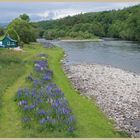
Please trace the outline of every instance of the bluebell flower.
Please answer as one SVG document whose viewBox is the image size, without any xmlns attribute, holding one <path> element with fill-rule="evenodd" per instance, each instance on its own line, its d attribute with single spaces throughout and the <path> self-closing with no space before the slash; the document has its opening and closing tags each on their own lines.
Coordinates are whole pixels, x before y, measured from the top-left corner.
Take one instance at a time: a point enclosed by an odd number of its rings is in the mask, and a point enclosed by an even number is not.
<svg viewBox="0 0 140 140">
<path fill-rule="evenodd" d="M 28 115 L 30 116 L 29 118 L 25 116 L 24 116 L 23 121 L 26 122 L 30 121 L 31 119 L 30 117 L 32 116 L 34 121 L 40 119 L 39 123 L 50 129 L 54 128 L 56 129 L 61 128 L 62 130 L 66 129 L 70 132 L 73 132 L 75 128 L 75 119 L 69 106 L 68 102 L 64 96 L 64 93 L 58 88 L 56 84 L 52 83 L 51 84 L 52 75 L 53 77 L 53 73 L 52 71 L 48 69 L 48 61 L 46 60 L 39 60 L 34 63 L 35 64 L 36 78 L 31 76 L 29 74 L 28 79 L 33 81 L 32 85 L 30 89 L 26 88 L 23 90 L 19 89 L 18 93 L 17 93 L 20 98 L 16 99 L 19 101 L 18 104 L 23 106 L 20 108 L 27 112 L 27 113 L 23 113 L 23 115 Z M 60 127 L 57 126 L 59 125 Z"/>
<path fill-rule="evenodd" d="M 68 132 L 72 133 L 74 131 L 74 127 L 72 126 L 70 127 L 68 127 Z"/>
<path fill-rule="evenodd" d="M 43 125 L 48 121 L 44 118 L 39 121 L 41 125 Z"/>
<path fill-rule="evenodd" d="M 46 111 L 42 109 L 43 110 L 38 110 L 38 114 L 41 115 L 46 115 Z"/>
<path fill-rule="evenodd" d="M 36 97 L 36 90 L 34 88 L 31 93 L 32 98 L 33 97 Z"/>
<path fill-rule="evenodd" d="M 54 73 L 50 70 L 47 70 L 45 73 L 48 75 L 52 76 L 53 74 Z"/>
<path fill-rule="evenodd" d="M 52 86 L 50 85 L 49 84 L 46 88 L 46 90 L 47 94 L 51 94 L 52 92 L 51 93 L 52 89 Z"/>
<path fill-rule="evenodd" d="M 35 107 L 35 105 L 30 105 L 28 106 L 27 104 L 25 107 L 24 105 L 24 109 L 23 107 L 24 111 L 29 111 L 34 109 Z"/>
<path fill-rule="evenodd" d="M 43 77 L 43 80 L 51 80 L 51 76 L 49 74 L 45 74 Z"/>
<path fill-rule="evenodd" d="M 30 94 L 30 90 L 28 88 L 24 88 L 24 94 L 27 96 L 31 95 Z"/>
<path fill-rule="evenodd" d="M 19 101 L 18 104 L 19 106 L 23 105 L 23 106 L 28 104 L 29 103 L 25 100 L 21 100 L 23 101 Z"/>
<path fill-rule="evenodd" d="M 40 83 L 40 81 L 36 79 L 35 78 L 33 82 L 35 86 L 38 86 Z"/>
<path fill-rule="evenodd" d="M 23 93 L 23 89 L 18 89 L 17 93 L 18 97 L 21 97 Z"/>
<path fill-rule="evenodd" d="M 68 119 L 67 117 L 66 124 L 68 124 L 69 125 L 77 123 L 76 122 L 76 120 L 74 116 L 72 115 L 70 115 Z"/>
</svg>

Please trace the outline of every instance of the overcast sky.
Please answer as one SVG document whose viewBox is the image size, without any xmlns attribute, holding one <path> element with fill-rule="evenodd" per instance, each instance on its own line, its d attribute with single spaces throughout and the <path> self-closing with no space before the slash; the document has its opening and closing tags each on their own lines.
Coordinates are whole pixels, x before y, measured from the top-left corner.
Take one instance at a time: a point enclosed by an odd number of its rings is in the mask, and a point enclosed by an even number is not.
<svg viewBox="0 0 140 140">
<path fill-rule="evenodd" d="M 20 3 L 15 2 L 9 3 L 11 2 L 0 2 L 0 22 L 7 23 L 9 22 L 13 19 L 17 17 L 21 14 L 23 13 L 27 13 L 30 17 L 32 21 L 36 21 L 54 19 L 61 18 L 69 15 L 73 15 L 81 13 L 90 12 L 94 12 L 107 10 L 116 9 L 122 9 L 122 8 L 138 4 L 140 4 L 140 1 L 139 3 L 133 2 L 70 2 L 72 3 L 68 2 L 46 2 L 24 3 L 20 2 Z"/>
</svg>

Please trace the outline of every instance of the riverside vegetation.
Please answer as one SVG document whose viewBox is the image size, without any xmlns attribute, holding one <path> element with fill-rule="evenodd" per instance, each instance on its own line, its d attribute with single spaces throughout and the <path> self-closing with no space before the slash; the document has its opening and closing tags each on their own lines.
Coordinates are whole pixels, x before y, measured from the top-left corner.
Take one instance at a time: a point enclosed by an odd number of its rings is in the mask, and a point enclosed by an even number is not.
<svg viewBox="0 0 140 140">
<path fill-rule="evenodd" d="M 5 49 L 0 49 L 0 90 L 1 94 L 0 99 L 0 137 L 129 137 L 126 133 L 115 129 L 113 124 L 97 106 L 94 102 L 89 101 L 86 97 L 82 96 L 75 91 L 62 69 L 60 61 L 63 57 L 64 53 L 62 49 L 57 47 L 46 48 L 37 43 L 30 43 L 36 40 L 37 37 L 44 37 L 48 39 L 68 38 L 85 39 L 96 38 L 105 36 L 118 37 L 130 40 L 139 40 L 139 6 L 140 5 L 128 8 L 122 10 L 94 13 L 81 14 L 76 16 L 63 18 L 58 20 L 35 23 L 30 22 L 30 19 L 28 15 L 24 14 L 15 19 L 8 25 L 6 29 L 0 29 L 0 35 L 7 33 L 14 39 L 18 40 L 19 45 L 23 47 L 23 51 L 19 52 Z"/>
<path fill-rule="evenodd" d="M 115 10 L 99 12 L 94 12 L 76 15 L 77 16 L 69 16 L 61 19 L 45 21 L 35 22 L 31 22 L 29 16 L 25 14 L 19 16 L 19 18 L 14 19 L 5 29 L 1 28 L 0 29 L 0 35 L 3 35 L 5 32 L 9 34 L 12 38 L 22 42 L 19 44 L 28 43 L 31 41 L 35 41 L 36 38 L 41 38 L 43 37 L 49 40 L 54 39 L 85 39 L 98 40 L 99 38 L 106 37 L 120 38 L 121 39 L 136 41 L 140 41 L 140 17 L 139 19 L 140 11 L 140 5 L 130 7 L 119 10 Z"/>
<path fill-rule="evenodd" d="M 127 40 L 140 41 L 140 17 L 139 19 L 140 11 L 140 5 L 130 7 L 119 10 L 113 10 L 109 11 L 97 12 L 81 14 L 74 16 L 70 16 L 60 19 L 47 21 L 43 21 L 36 23 L 38 27 L 40 30 L 40 34 L 41 38 L 43 36 L 47 39 L 61 39 L 65 38 L 68 39 L 72 38 L 77 39 L 92 39 L 102 37 L 108 37 L 119 38 Z"/>
<path fill-rule="evenodd" d="M 79 95 L 73 88 L 62 70 L 60 61 L 64 54 L 62 49 L 57 47 L 51 48 L 45 48 L 40 45 L 36 43 L 24 46 L 24 51 L 20 52 L 16 52 L 12 50 L 6 50 L 2 49 L 0 50 L 1 56 L 7 55 L 4 60 L 2 56 L 0 60 L 2 62 L 0 74 L 1 74 L 0 85 L 3 89 L 1 93 L 1 105 L 0 112 L 1 116 L 0 121 L 0 137 L 123 137 L 128 135 L 120 131 L 115 130 L 113 125 L 107 118 L 99 109 L 96 105 L 84 97 Z M 67 120 L 71 115 L 75 117 L 76 123 L 72 124 L 73 128 L 69 127 L 70 134 L 66 131 L 69 125 L 58 125 L 62 127 L 60 129 L 56 123 L 61 123 L 62 120 L 59 122 L 56 117 L 65 118 L 63 121 Z M 64 110 L 55 107 L 55 103 L 60 99 L 62 99 L 59 103 L 65 104 Z M 43 119 L 43 115 L 46 115 L 47 111 L 53 111 L 54 111 L 47 119 Z M 48 54 L 48 58 L 41 56 L 43 60 L 39 61 L 33 61 L 36 60 L 40 60 L 38 55 L 43 54 Z M 35 81 L 38 80 L 46 84 L 43 84 L 43 88 L 40 88 L 40 82 Z M 50 88 L 54 88 L 53 92 L 47 92 Z M 52 84 L 50 85 L 49 79 L 53 80 L 51 81 L 57 85 Z M 70 115 L 62 116 L 65 111 Z M 29 106 L 36 102 L 38 106 Z M 6 71 L 9 69 L 8 73 L 9 77 L 6 77 Z M 33 88 L 37 89 L 35 94 Z M 55 115 L 58 110 L 60 114 Z M 59 93 L 56 97 L 54 93 Z M 44 66 L 43 73 L 41 71 Z M 49 70 L 53 70 L 53 76 L 51 71 Z M 10 80 L 10 76 L 14 80 Z M 17 90 L 20 88 L 25 90 Z M 30 89 L 23 89 L 27 87 Z M 38 102 L 41 100 L 42 104 Z M 22 93 L 26 91 L 26 94 Z M 50 108 L 54 105 L 54 108 Z M 16 66 L 13 70 L 12 68 Z M 46 71 L 48 73 L 46 76 Z M 57 89 L 56 85 L 59 87 Z M 47 86 L 49 88 L 47 91 Z M 28 106 L 25 105 L 28 103 Z M 53 109 L 57 109 L 55 111 Z"/>
</svg>

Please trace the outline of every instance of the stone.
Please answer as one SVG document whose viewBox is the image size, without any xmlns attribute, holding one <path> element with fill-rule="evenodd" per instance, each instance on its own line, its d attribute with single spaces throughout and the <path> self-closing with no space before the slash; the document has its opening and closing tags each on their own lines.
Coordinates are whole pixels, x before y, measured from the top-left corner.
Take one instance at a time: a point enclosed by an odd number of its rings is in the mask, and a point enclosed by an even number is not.
<svg viewBox="0 0 140 140">
<path fill-rule="evenodd" d="M 138 125 L 140 121 L 135 121 L 140 119 L 140 75 L 135 74 L 130 72 L 108 66 L 104 66 L 95 64 L 80 64 L 76 65 L 65 65 L 66 73 L 71 80 L 74 86 L 77 90 L 81 92 L 81 94 L 85 96 L 90 97 L 90 100 L 94 100 L 104 113 L 105 113 L 112 119 L 116 122 L 116 126 L 117 128 L 121 128 L 126 131 L 130 133 L 132 137 L 140 137 L 140 125 Z"/>
</svg>

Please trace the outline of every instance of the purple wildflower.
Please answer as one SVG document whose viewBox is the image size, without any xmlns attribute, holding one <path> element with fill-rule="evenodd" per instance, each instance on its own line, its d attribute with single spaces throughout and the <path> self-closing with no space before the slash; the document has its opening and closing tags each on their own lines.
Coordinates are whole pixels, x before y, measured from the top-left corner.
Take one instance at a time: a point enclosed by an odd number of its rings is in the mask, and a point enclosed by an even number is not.
<svg viewBox="0 0 140 140">
<path fill-rule="evenodd" d="M 43 77 L 43 80 L 51 80 L 51 75 L 47 74 L 46 73 Z"/>
<path fill-rule="evenodd" d="M 19 101 L 18 104 L 19 106 L 23 106 L 28 104 L 29 103 L 25 100 L 21 100 L 23 101 Z"/>
<path fill-rule="evenodd" d="M 50 85 L 48 85 L 46 89 L 47 94 L 51 94 L 52 92 L 51 93 L 52 89 L 52 86 Z"/>
<path fill-rule="evenodd" d="M 44 110 L 38 110 L 38 114 L 41 115 L 46 115 L 46 111 Z"/>
<path fill-rule="evenodd" d="M 17 93 L 19 98 L 20 97 L 21 97 L 23 93 L 23 89 L 18 89 Z"/>
<path fill-rule="evenodd" d="M 23 111 L 29 111 L 34 109 L 35 107 L 35 105 L 28 105 L 30 106 L 26 105 L 23 109 L 25 110 Z"/>
<path fill-rule="evenodd" d="M 68 127 L 68 132 L 72 133 L 74 131 L 74 127 L 72 126 L 70 127 Z"/>
<path fill-rule="evenodd" d="M 67 117 L 66 124 L 71 125 L 71 124 L 75 124 L 76 120 L 74 116 L 72 115 L 70 115 L 68 119 Z"/>
<path fill-rule="evenodd" d="M 43 125 L 48 121 L 44 118 L 39 121 L 41 125 Z"/>
<path fill-rule="evenodd" d="M 27 88 L 25 88 L 24 91 L 25 95 L 28 96 L 30 95 L 30 90 Z"/>
<path fill-rule="evenodd" d="M 40 81 L 36 79 L 33 81 L 33 82 L 35 86 L 38 86 L 40 83 Z"/>
</svg>

